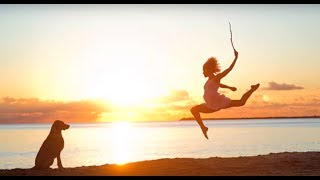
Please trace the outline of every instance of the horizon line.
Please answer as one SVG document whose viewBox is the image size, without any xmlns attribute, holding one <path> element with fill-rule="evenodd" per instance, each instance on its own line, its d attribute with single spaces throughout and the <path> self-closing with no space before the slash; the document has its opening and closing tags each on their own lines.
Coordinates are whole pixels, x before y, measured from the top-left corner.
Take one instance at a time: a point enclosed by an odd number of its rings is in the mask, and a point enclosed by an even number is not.
<svg viewBox="0 0 320 180">
<path fill-rule="evenodd" d="M 215 118 L 214 117 L 210 118 L 201 118 L 204 120 L 237 120 L 260 119 L 289 119 L 308 118 L 314 118 L 319 119 L 320 117 L 319 115 L 314 115 L 312 116 L 280 116 L 260 117 L 241 117 Z M 107 121 L 103 122 L 99 121 L 85 122 L 69 122 L 67 123 L 79 124 L 98 123 L 119 123 L 123 122 L 134 123 L 148 123 L 167 122 L 176 122 L 185 121 L 196 120 L 192 117 L 186 117 L 188 118 L 183 118 L 176 120 L 164 120 L 144 121 L 124 121 L 126 120 L 120 121 Z M 7 123 L 0 122 L 0 125 L 17 124 L 53 124 L 50 122 L 9 122 L 11 123 L 5 122 Z"/>
</svg>

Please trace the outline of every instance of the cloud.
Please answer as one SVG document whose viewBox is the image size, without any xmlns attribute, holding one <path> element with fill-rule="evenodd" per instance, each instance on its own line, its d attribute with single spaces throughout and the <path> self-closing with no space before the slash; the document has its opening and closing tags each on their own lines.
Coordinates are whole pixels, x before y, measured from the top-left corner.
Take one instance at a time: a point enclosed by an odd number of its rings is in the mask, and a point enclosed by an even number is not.
<svg viewBox="0 0 320 180">
<path fill-rule="evenodd" d="M 189 101 L 193 99 L 189 96 L 189 93 L 185 90 L 172 90 L 169 95 L 164 96 L 160 96 L 151 100 L 150 102 L 161 104 L 161 103 L 165 103 L 167 104 L 172 103 L 176 103 L 185 101 Z"/>
<path fill-rule="evenodd" d="M 304 89 L 304 87 L 295 85 L 293 84 L 287 84 L 283 83 L 281 84 L 274 82 L 269 82 L 269 86 L 265 88 L 262 89 L 267 90 L 291 90 L 300 89 Z"/>
<path fill-rule="evenodd" d="M 8 97 L 0 99 L 0 123 L 52 123 L 55 119 L 60 119 L 66 122 L 95 122 L 100 120 L 111 121 L 124 118 L 135 121 L 151 121 L 176 120 L 192 116 L 190 108 L 198 104 L 185 90 L 175 91 L 164 97 L 164 101 L 160 96 L 158 100 L 149 104 L 144 104 L 140 106 L 124 108 L 115 108 L 106 102 L 101 100 L 86 100 L 66 102 L 60 101 L 50 101 L 40 100 L 36 98 L 31 98 L 27 99 L 23 98 L 17 99 Z M 299 101 L 270 102 L 266 103 L 261 100 L 260 94 L 255 101 L 254 99 L 244 106 L 237 108 L 230 108 L 218 111 L 214 113 L 202 113 L 201 116 L 205 118 L 210 117 L 222 118 L 225 117 L 256 117 L 279 116 L 292 116 L 315 115 L 320 115 L 320 99 L 318 95 L 311 98 L 293 97 Z M 133 115 L 129 114 L 133 111 Z"/>
<path fill-rule="evenodd" d="M 297 97 L 299 98 L 295 98 L 294 101 L 299 102 L 300 101 L 304 101 L 306 99 L 302 97 Z"/>
<path fill-rule="evenodd" d="M 175 90 L 164 96 L 160 96 L 155 99 L 144 104 L 140 104 L 127 107 L 118 107 L 101 100 L 91 100 L 71 101 L 67 102 L 50 100 L 41 100 L 37 98 L 16 98 L 8 97 L 0 98 L 0 123 L 52 123 L 54 120 L 59 119 L 68 122 L 87 122 L 108 121 L 112 121 L 122 116 L 127 116 L 128 112 L 134 112 L 142 117 L 134 120 L 144 119 L 142 120 L 168 120 L 179 119 L 179 116 L 184 113 L 189 113 L 191 107 L 196 104 L 192 97 L 190 97 L 188 92 L 184 90 Z"/>
<path fill-rule="evenodd" d="M 312 98 L 312 101 L 316 102 L 320 102 L 320 98 Z"/>
<path fill-rule="evenodd" d="M 121 118 L 122 115 L 127 118 L 132 118 L 135 120 L 168 120 L 179 119 L 179 116 L 186 113 L 190 115 L 190 108 L 197 104 L 186 90 L 174 90 L 164 96 L 160 96 L 144 103 L 130 106 L 117 106 L 107 103 L 107 101 L 97 100 L 91 100 L 71 101 L 67 102 L 50 100 L 41 100 L 37 98 L 16 98 L 8 97 L 0 98 L 0 123 L 50 123 L 57 119 L 67 122 L 87 122 L 108 121 L 112 121 Z M 129 111 L 139 115 L 139 119 L 135 119 L 132 117 L 127 115 Z"/>
<path fill-rule="evenodd" d="M 174 102 L 186 100 L 189 100 L 189 95 L 187 91 L 183 90 L 173 90 L 175 91 L 171 91 L 170 95 L 163 97 L 163 99 L 167 102 Z"/>
<path fill-rule="evenodd" d="M 102 113 L 106 112 L 110 112 L 112 109 L 105 103 L 100 101 L 94 100 L 85 100 L 68 102 L 54 101 L 43 101 L 36 98 L 28 98 L 30 99 L 22 98 L 18 99 L 7 97 L 0 99 L 0 123 L 33 123 L 52 122 L 57 119 L 60 119 L 67 122 L 92 122 L 97 121 Z"/>
</svg>

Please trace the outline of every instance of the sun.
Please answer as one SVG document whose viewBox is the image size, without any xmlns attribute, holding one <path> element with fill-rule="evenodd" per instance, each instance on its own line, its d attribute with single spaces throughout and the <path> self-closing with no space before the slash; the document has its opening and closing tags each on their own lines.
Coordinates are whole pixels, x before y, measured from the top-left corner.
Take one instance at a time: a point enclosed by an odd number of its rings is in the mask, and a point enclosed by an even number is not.
<svg viewBox="0 0 320 180">
<path fill-rule="evenodd" d="M 269 102 L 270 100 L 269 96 L 265 95 L 264 96 L 263 94 L 262 99 L 264 102 Z"/>
<path fill-rule="evenodd" d="M 135 79 L 137 80 L 128 80 L 117 82 L 116 81 L 112 84 L 116 84 L 114 89 L 109 91 L 109 94 L 106 95 L 106 98 L 111 101 L 114 105 L 119 106 L 125 106 L 140 105 L 147 100 L 155 96 L 156 94 L 156 90 L 149 86 L 147 82 L 143 82 L 143 80 L 139 80 L 139 78 Z"/>
<path fill-rule="evenodd" d="M 87 85 L 85 90 L 82 90 L 84 98 L 98 98 L 103 99 L 111 103 L 112 105 L 121 107 L 124 106 L 142 105 L 146 100 L 151 99 L 158 96 L 162 93 L 161 91 L 163 88 L 156 85 L 149 83 L 153 80 L 142 70 L 147 68 L 142 66 L 143 67 L 130 68 L 126 67 L 122 67 L 121 71 L 115 68 L 111 70 L 101 72 L 91 72 L 90 75 L 85 76 L 86 79 L 83 79 L 83 83 Z"/>
</svg>

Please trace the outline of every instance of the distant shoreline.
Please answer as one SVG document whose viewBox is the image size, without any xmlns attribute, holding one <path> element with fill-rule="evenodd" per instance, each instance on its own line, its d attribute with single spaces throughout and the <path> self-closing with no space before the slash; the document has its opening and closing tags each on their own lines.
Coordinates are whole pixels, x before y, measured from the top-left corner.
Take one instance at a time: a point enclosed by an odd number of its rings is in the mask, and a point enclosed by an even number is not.
<svg viewBox="0 0 320 180">
<path fill-rule="evenodd" d="M 284 117 L 242 117 L 224 118 L 201 118 L 204 120 L 247 120 L 266 119 L 306 119 L 311 118 L 316 119 L 320 119 L 320 116 L 293 116 L 291 117 L 288 116 Z M 138 123 L 145 123 L 168 122 L 172 122 L 183 121 L 196 120 L 192 117 L 186 117 L 188 118 L 183 118 L 178 120 L 174 120 L 150 121 L 129 121 L 127 122 Z M 52 122 L 9 122 L 0 122 L 0 125 L 6 125 L 25 124 L 52 124 Z M 78 124 L 97 123 L 112 123 L 112 121 L 107 121 L 105 122 L 67 122 L 70 123 Z M 118 121 L 113 121 L 116 122 Z"/>
<path fill-rule="evenodd" d="M 201 118 L 204 120 L 242 120 L 247 119 L 245 120 L 260 119 L 300 119 L 313 118 L 317 119 L 320 118 L 320 116 L 294 116 L 290 117 L 287 116 L 283 117 L 247 117 L 231 118 Z M 187 117 L 189 118 L 183 118 L 178 121 L 181 121 L 196 120 L 192 117 Z"/>
</svg>

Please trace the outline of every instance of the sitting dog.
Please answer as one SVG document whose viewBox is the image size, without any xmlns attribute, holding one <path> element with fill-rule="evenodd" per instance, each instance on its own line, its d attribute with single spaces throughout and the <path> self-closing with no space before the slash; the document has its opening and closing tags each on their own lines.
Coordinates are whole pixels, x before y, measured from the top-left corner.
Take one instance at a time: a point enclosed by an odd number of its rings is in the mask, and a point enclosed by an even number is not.
<svg viewBox="0 0 320 180">
<path fill-rule="evenodd" d="M 63 121 L 57 120 L 53 123 L 49 134 L 43 143 L 38 153 L 37 154 L 35 161 L 35 165 L 32 169 L 49 169 L 50 167 L 53 163 L 55 158 L 57 158 L 57 163 L 59 170 L 62 170 L 63 168 L 61 161 L 60 154 L 64 147 L 64 139 L 63 139 L 61 131 L 67 129 L 71 126 L 67 124 L 66 125 Z"/>
</svg>

